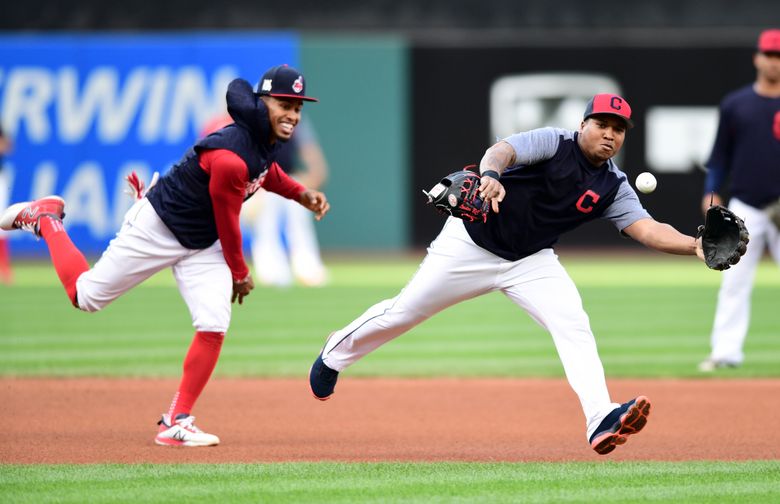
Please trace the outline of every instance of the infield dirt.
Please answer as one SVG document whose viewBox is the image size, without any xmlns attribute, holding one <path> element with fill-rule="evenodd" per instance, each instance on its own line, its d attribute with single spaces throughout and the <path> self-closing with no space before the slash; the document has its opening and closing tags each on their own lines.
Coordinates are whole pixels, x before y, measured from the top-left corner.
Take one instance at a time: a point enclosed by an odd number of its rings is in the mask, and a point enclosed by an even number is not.
<svg viewBox="0 0 780 504">
<path fill-rule="evenodd" d="M 576 396 L 563 380 L 475 379 L 435 379 L 425 380 L 367 379 L 344 377 L 332 399 L 323 403 L 312 398 L 306 380 L 213 379 L 194 412 L 200 427 L 221 437 L 222 445 L 212 448 L 173 448 L 156 446 L 153 441 L 160 413 L 164 410 L 177 384 L 176 380 L 62 379 L 0 379 L 0 427 L 5 437 L 0 446 L 0 463 L 197 463 L 311 461 L 541 461 L 604 460 L 748 460 L 780 458 L 780 430 L 775 426 L 780 415 L 780 380 L 609 380 L 613 400 L 621 402 L 642 393 L 652 400 L 652 410 L 647 428 L 606 457 L 595 454 L 586 442 L 584 420 Z"/>
</svg>

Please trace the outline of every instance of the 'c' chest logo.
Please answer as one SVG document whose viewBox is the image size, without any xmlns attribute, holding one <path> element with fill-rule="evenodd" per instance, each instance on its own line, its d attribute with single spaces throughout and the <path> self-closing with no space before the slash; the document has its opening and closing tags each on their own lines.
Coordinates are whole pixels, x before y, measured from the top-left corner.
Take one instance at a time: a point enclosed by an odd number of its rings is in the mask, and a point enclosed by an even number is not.
<svg viewBox="0 0 780 504">
<path fill-rule="evenodd" d="M 267 170 L 254 180 L 249 181 L 245 184 L 244 193 L 244 198 L 245 200 L 251 196 L 260 189 L 267 173 Z"/>
<path fill-rule="evenodd" d="M 594 209 L 593 205 L 597 203 L 600 199 L 600 195 L 589 189 L 582 194 L 577 201 L 576 206 L 577 210 L 583 213 L 589 213 Z"/>
</svg>

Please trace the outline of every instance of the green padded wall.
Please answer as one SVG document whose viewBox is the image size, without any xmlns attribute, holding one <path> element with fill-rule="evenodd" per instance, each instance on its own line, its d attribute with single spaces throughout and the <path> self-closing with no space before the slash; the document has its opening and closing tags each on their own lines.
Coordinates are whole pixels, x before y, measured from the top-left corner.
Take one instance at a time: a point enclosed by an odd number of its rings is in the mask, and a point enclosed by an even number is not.
<svg viewBox="0 0 780 504">
<path fill-rule="evenodd" d="M 308 35 L 302 37 L 300 60 L 307 79 L 307 93 L 319 98 L 321 102 L 305 104 L 304 113 L 312 121 L 329 163 L 330 176 L 324 189 L 332 205 L 331 212 L 316 226 L 322 250 L 399 250 L 407 247 L 410 240 L 408 201 L 410 197 L 409 181 L 408 64 L 407 44 L 401 39 L 393 37 L 341 37 Z"/>
</svg>

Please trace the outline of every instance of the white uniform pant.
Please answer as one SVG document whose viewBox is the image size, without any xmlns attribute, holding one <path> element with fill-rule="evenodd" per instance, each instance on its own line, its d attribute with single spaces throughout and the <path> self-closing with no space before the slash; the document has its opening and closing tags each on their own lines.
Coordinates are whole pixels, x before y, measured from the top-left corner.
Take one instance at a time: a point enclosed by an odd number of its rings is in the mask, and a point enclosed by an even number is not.
<svg viewBox="0 0 780 504">
<path fill-rule="evenodd" d="M 13 175 L 10 169 L 0 166 L 0 209 L 6 209 L 9 205 L 10 193 L 13 180 Z M 0 229 L 0 240 L 8 238 L 8 232 Z M 0 163 L 2 163 L 2 159 L 0 157 Z"/>
<path fill-rule="evenodd" d="M 263 198 L 260 211 L 255 221 L 251 246 L 252 258 L 258 279 L 262 283 L 267 285 L 284 286 L 291 285 L 295 276 L 303 285 L 316 286 L 322 285 L 328 277 L 321 259 L 316 233 L 313 223 L 313 214 L 299 203 L 270 192 L 255 195 Z M 282 239 L 286 239 L 286 247 Z"/>
<path fill-rule="evenodd" d="M 439 236 L 431 243 L 426 256 L 413 278 L 395 298 L 383 301 L 373 306 L 350 324 L 332 335 L 323 349 L 323 360 L 329 368 L 340 371 L 383 344 L 399 336 L 445 308 L 471 298 L 499 290 L 551 333 L 569 383 L 579 398 L 586 418 L 587 436 L 591 435 L 602 419 L 619 404 L 611 402 L 605 381 L 604 373 L 589 322 L 576 287 L 551 249 L 546 249 L 518 261 L 505 260 L 476 245 L 468 235 L 461 220 L 449 218 Z"/>
<path fill-rule="evenodd" d="M 712 351 L 710 357 L 715 360 L 739 364 L 744 360 L 743 348 L 749 326 L 751 297 L 757 267 L 767 246 L 776 263 L 780 264 L 780 233 L 765 212 L 742 202 L 733 197 L 728 206 L 734 213 L 743 219 L 750 234 L 750 239 L 746 253 L 737 264 L 722 273 L 722 280 L 719 292 L 715 318 L 711 338 Z"/>
<path fill-rule="evenodd" d="M 148 200 L 144 198 L 132 206 L 127 212 L 121 229 L 93 268 L 82 274 L 77 281 L 77 298 L 79 306 L 83 311 L 92 312 L 100 310 L 129 290 L 163 269 L 171 268 L 181 294 L 189 309 L 194 327 L 199 331 L 226 332 L 229 325 L 231 313 L 232 276 L 226 263 L 218 240 L 211 246 L 205 249 L 195 250 L 183 247 L 161 220 Z"/>
</svg>

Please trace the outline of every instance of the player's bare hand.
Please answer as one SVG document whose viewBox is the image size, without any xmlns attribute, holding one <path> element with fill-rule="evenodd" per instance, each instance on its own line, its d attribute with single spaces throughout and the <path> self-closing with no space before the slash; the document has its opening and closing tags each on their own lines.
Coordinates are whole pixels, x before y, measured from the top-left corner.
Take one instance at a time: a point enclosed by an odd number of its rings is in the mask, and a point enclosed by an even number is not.
<svg viewBox="0 0 780 504">
<path fill-rule="evenodd" d="M 231 303 L 234 303 L 237 299 L 239 304 L 243 304 L 243 298 L 249 295 L 249 294 L 254 288 L 254 283 L 251 274 L 242 280 L 238 281 L 233 280 L 233 290 L 232 294 Z"/>
<path fill-rule="evenodd" d="M 494 178 L 486 176 L 481 177 L 479 189 L 480 196 L 484 201 L 489 202 L 494 213 L 499 213 L 499 205 L 503 200 L 506 194 L 505 188 L 500 182 Z"/>
<path fill-rule="evenodd" d="M 695 241 L 695 251 L 696 255 L 700 260 L 704 261 L 705 259 L 702 243 L 702 237 L 698 237 Z"/>
<path fill-rule="evenodd" d="M 299 203 L 306 208 L 315 213 L 315 219 L 319 221 L 323 218 L 325 214 L 329 211 L 330 206 L 324 193 L 311 189 L 307 189 L 299 196 Z"/>
</svg>

